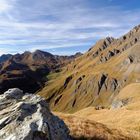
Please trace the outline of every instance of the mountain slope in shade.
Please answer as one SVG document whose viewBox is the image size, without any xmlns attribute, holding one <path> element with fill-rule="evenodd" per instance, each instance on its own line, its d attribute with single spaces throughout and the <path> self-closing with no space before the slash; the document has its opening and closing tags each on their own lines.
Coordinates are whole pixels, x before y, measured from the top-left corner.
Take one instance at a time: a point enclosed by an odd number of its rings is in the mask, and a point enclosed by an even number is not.
<svg viewBox="0 0 140 140">
<path fill-rule="evenodd" d="M 10 54 L 3 54 L 5 55 L 1 55 L 0 58 L 0 63 L 2 63 L 6 61 L 11 57 L 13 56 Z"/>
<path fill-rule="evenodd" d="M 123 88 L 129 84 L 134 83 L 140 82 L 140 26 L 137 26 L 128 33 L 121 37 L 117 39 L 111 38 L 113 37 L 108 37 L 99 41 L 87 52 L 83 55 L 79 57 L 74 61 L 73 61 L 61 72 L 55 76 L 52 77 L 46 86 L 43 90 L 38 93 L 47 99 L 50 103 L 51 108 L 56 111 L 70 112 L 74 112 L 81 109 L 91 106 L 99 107 L 104 108 L 110 108 L 113 102 L 120 91 Z"/>
<path fill-rule="evenodd" d="M 16 87 L 21 89 L 25 91 L 25 92 L 29 92 L 33 93 L 40 89 L 44 86 L 44 82 L 47 81 L 47 77 L 46 77 L 50 72 L 55 71 L 61 71 L 61 68 L 74 59 L 75 59 L 76 56 L 74 57 L 69 56 L 65 57 L 61 56 L 57 56 L 50 54 L 50 53 L 39 50 L 36 50 L 36 51 L 32 53 L 30 52 L 25 52 L 22 54 L 18 54 L 14 55 L 2 63 L 1 62 L 0 73 L 0 93 L 2 93 L 10 88 L 14 88 Z"/>
</svg>

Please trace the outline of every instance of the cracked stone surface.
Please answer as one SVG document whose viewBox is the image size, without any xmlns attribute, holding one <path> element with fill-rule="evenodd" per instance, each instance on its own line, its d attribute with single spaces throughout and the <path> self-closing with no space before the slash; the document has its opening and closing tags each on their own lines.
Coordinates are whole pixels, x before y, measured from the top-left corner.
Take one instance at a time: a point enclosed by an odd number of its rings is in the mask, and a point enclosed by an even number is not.
<svg viewBox="0 0 140 140">
<path fill-rule="evenodd" d="M 23 93 L 23 91 L 19 89 L 15 88 L 14 89 L 10 89 L 2 95 L 0 95 L 0 140 L 68 140 L 70 139 L 69 135 L 69 131 L 64 122 L 57 117 L 52 114 L 49 109 L 48 104 L 45 100 L 46 99 L 39 97 L 41 96 L 31 94 Z"/>
</svg>

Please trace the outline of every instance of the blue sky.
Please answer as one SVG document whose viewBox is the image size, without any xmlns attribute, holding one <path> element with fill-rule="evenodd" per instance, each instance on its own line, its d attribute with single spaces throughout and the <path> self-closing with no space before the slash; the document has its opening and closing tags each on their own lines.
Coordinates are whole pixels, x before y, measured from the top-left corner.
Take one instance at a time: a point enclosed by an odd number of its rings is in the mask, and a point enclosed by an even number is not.
<svg viewBox="0 0 140 140">
<path fill-rule="evenodd" d="M 65 55 L 69 55 L 79 51 L 84 52 L 88 50 L 96 41 L 102 38 L 109 36 L 118 37 L 126 33 L 132 28 L 140 23 L 140 17 L 139 19 L 140 11 L 140 0 L 0 0 L 0 54 L 7 53 L 21 53 L 25 51 L 33 51 L 37 49 L 48 51 L 55 54 Z"/>
</svg>

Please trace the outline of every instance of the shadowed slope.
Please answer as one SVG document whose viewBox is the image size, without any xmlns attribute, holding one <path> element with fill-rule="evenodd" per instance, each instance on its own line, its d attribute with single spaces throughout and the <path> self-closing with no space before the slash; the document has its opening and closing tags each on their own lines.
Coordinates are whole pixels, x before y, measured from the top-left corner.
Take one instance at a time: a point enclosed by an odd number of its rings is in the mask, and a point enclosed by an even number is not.
<svg viewBox="0 0 140 140">
<path fill-rule="evenodd" d="M 72 56 L 56 56 L 44 51 L 36 50 L 36 51 L 32 53 L 30 52 L 25 52 L 22 54 L 17 54 L 12 56 L 7 55 L 3 55 L 7 57 L 6 58 L 0 57 L 0 62 L 3 61 L 3 63 L 0 63 L 0 93 L 2 93 L 8 89 L 11 88 L 17 87 L 25 91 L 33 93 L 37 91 L 43 87 L 46 80 L 47 81 L 48 80 L 46 76 L 51 72 L 57 71 L 55 72 L 61 71 L 61 68 L 74 59 L 81 54 L 77 54 Z"/>
</svg>

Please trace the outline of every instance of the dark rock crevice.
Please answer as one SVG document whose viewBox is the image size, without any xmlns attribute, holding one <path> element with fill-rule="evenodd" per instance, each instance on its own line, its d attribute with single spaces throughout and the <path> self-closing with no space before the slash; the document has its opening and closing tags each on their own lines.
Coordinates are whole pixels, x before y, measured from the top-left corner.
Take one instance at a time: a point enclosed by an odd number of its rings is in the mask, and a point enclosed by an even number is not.
<svg viewBox="0 0 140 140">
<path fill-rule="evenodd" d="M 103 74 L 102 75 L 98 83 L 98 93 L 97 94 L 99 95 L 101 89 L 103 85 L 104 85 L 107 78 L 107 75 Z"/>
<path fill-rule="evenodd" d="M 62 95 L 59 95 L 55 100 L 54 105 L 58 104 L 58 103 L 62 97 Z"/>
</svg>

